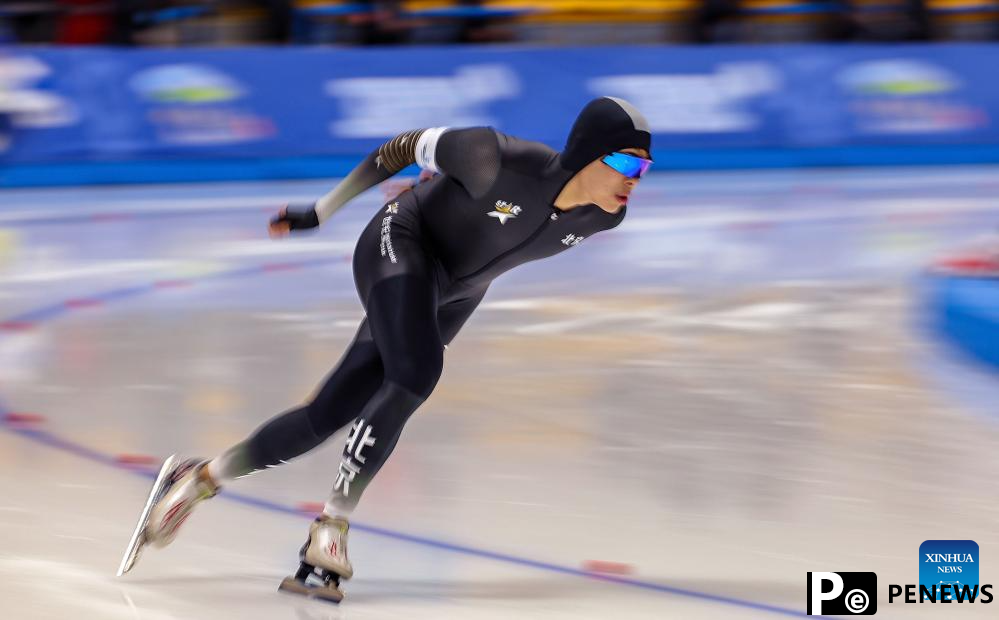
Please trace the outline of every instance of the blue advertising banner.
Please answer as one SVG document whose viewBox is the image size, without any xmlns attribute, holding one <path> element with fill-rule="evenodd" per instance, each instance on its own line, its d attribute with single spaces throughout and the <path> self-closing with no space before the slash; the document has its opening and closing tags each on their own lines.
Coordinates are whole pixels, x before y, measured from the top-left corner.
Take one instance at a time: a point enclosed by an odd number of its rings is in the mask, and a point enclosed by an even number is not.
<svg viewBox="0 0 999 620">
<path fill-rule="evenodd" d="M 276 175 L 311 176 L 308 160 L 354 162 L 389 136 L 415 127 L 489 125 L 508 133 L 560 147 L 576 113 L 591 97 L 606 94 L 630 99 L 650 120 L 658 168 L 743 167 L 822 164 L 937 163 L 999 160 L 999 88 L 989 72 L 999 61 L 999 47 L 990 45 L 622 47 L 562 49 L 459 47 L 355 49 L 305 48 L 254 48 L 156 50 L 7 48 L 0 57 L 0 184 L 17 184 L 10 173 L 18 167 L 100 165 L 116 171 L 133 162 L 186 164 L 197 178 L 230 178 L 234 164 L 259 165 L 261 161 L 299 161 Z M 315 170 L 331 176 L 345 172 L 326 167 Z"/>
</svg>

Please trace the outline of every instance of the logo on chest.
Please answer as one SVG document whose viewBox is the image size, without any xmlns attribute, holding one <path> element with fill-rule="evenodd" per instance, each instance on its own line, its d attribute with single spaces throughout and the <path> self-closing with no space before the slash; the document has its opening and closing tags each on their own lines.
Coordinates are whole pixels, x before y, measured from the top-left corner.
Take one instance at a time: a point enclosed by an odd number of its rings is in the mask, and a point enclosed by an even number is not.
<svg viewBox="0 0 999 620">
<path fill-rule="evenodd" d="M 560 241 L 567 246 L 576 246 L 586 238 L 583 236 L 578 236 L 574 234 L 569 234 Z"/>
<path fill-rule="evenodd" d="M 488 212 L 488 216 L 497 218 L 501 224 L 505 224 L 507 220 L 517 217 L 523 210 L 520 206 L 501 200 L 497 200 L 495 204 L 494 211 Z"/>
</svg>

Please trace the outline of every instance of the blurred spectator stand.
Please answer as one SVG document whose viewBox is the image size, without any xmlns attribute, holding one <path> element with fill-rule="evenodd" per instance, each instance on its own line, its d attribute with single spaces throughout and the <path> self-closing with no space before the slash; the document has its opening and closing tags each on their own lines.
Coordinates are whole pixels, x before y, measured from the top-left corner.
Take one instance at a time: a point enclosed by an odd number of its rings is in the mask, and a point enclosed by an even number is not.
<svg viewBox="0 0 999 620">
<path fill-rule="evenodd" d="M 994 0 L 926 0 L 926 6 L 929 15 L 931 38 L 938 40 L 976 41 L 995 40 L 999 34 L 997 27 L 997 15 L 999 15 L 999 4 Z"/>
<path fill-rule="evenodd" d="M 834 0 L 801 1 L 789 0 L 742 0 L 739 4 L 740 22 L 738 37 L 740 41 L 754 43 L 777 43 L 832 40 L 836 37 L 837 25 L 844 8 Z"/>
</svg>

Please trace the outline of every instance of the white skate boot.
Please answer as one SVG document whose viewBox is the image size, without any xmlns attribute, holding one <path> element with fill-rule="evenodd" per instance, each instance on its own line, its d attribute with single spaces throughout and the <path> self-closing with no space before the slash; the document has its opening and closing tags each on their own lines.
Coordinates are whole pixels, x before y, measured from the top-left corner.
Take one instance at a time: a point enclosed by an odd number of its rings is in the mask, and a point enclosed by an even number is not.
<svg viewBox="0 0 999 620">
<path fill-rule="evenodd" d="M 174 540 L 180 527 L 190 515 L 197 504 L 216 495 L 219 489 L 207 475 L 206 460 L 191 459 L 181 462 L 174 454 L 164 462 L 150 492 L 148 499 L 119 568 L 118 577 L 128 572 L 134 565 L 147 543 L 157 547 L 164 547 Z"/>
<path fill-rule="evenodd" d="M 310 527 L 309 538 L 300 551 L 300 567 L 294 576 L 285 577 L 278 590 L 314 597 L 333 602 L 340 602 L 344 596 L 339 586 L 341 579 L 350 579 L 354 573 L 347 554 L 347 537 L 349 526 L 347 519 L 330 517 L 324 514 L 316 518 Z M 316 578 L 320 583 L 309 582 L 309 576 Z"/>
</svg>

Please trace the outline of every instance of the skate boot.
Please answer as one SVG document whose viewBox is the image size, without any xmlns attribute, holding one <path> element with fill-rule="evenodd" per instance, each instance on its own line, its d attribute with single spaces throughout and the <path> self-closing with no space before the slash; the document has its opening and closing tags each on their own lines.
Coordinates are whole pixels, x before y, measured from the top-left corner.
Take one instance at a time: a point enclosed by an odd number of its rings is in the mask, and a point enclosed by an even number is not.
<svg viewBox="0 0 999 620">
<path fill-rule="evenodd" d="M 149 544 L 158 547 L 164 547 L 174 540 L 179 529 L 198 503 L 217 494 L 219 488 L 208 478 L 205 459 L 190 459 L 182 462 L 174 455 L 165 461 L 154 483 L 118 572 L 118 577 L 129 571 L 134 565 L 144 547 Z"/>
<path fill-rule="evenodd" d="M 309 538 L 300 551 L 300 566 L 296 574 L 285 578 L 280 585 L 279 590 L 318 598 L 332 602 L 340 602 L 344 595 L 340 588 L 340 579 L 350 579 L 354 573 L 347 554 L 347 536 L 349 525 L 346 519 L 330 517 L 324 514 L 316 518 L 310 527 Z"/>
</svg>

